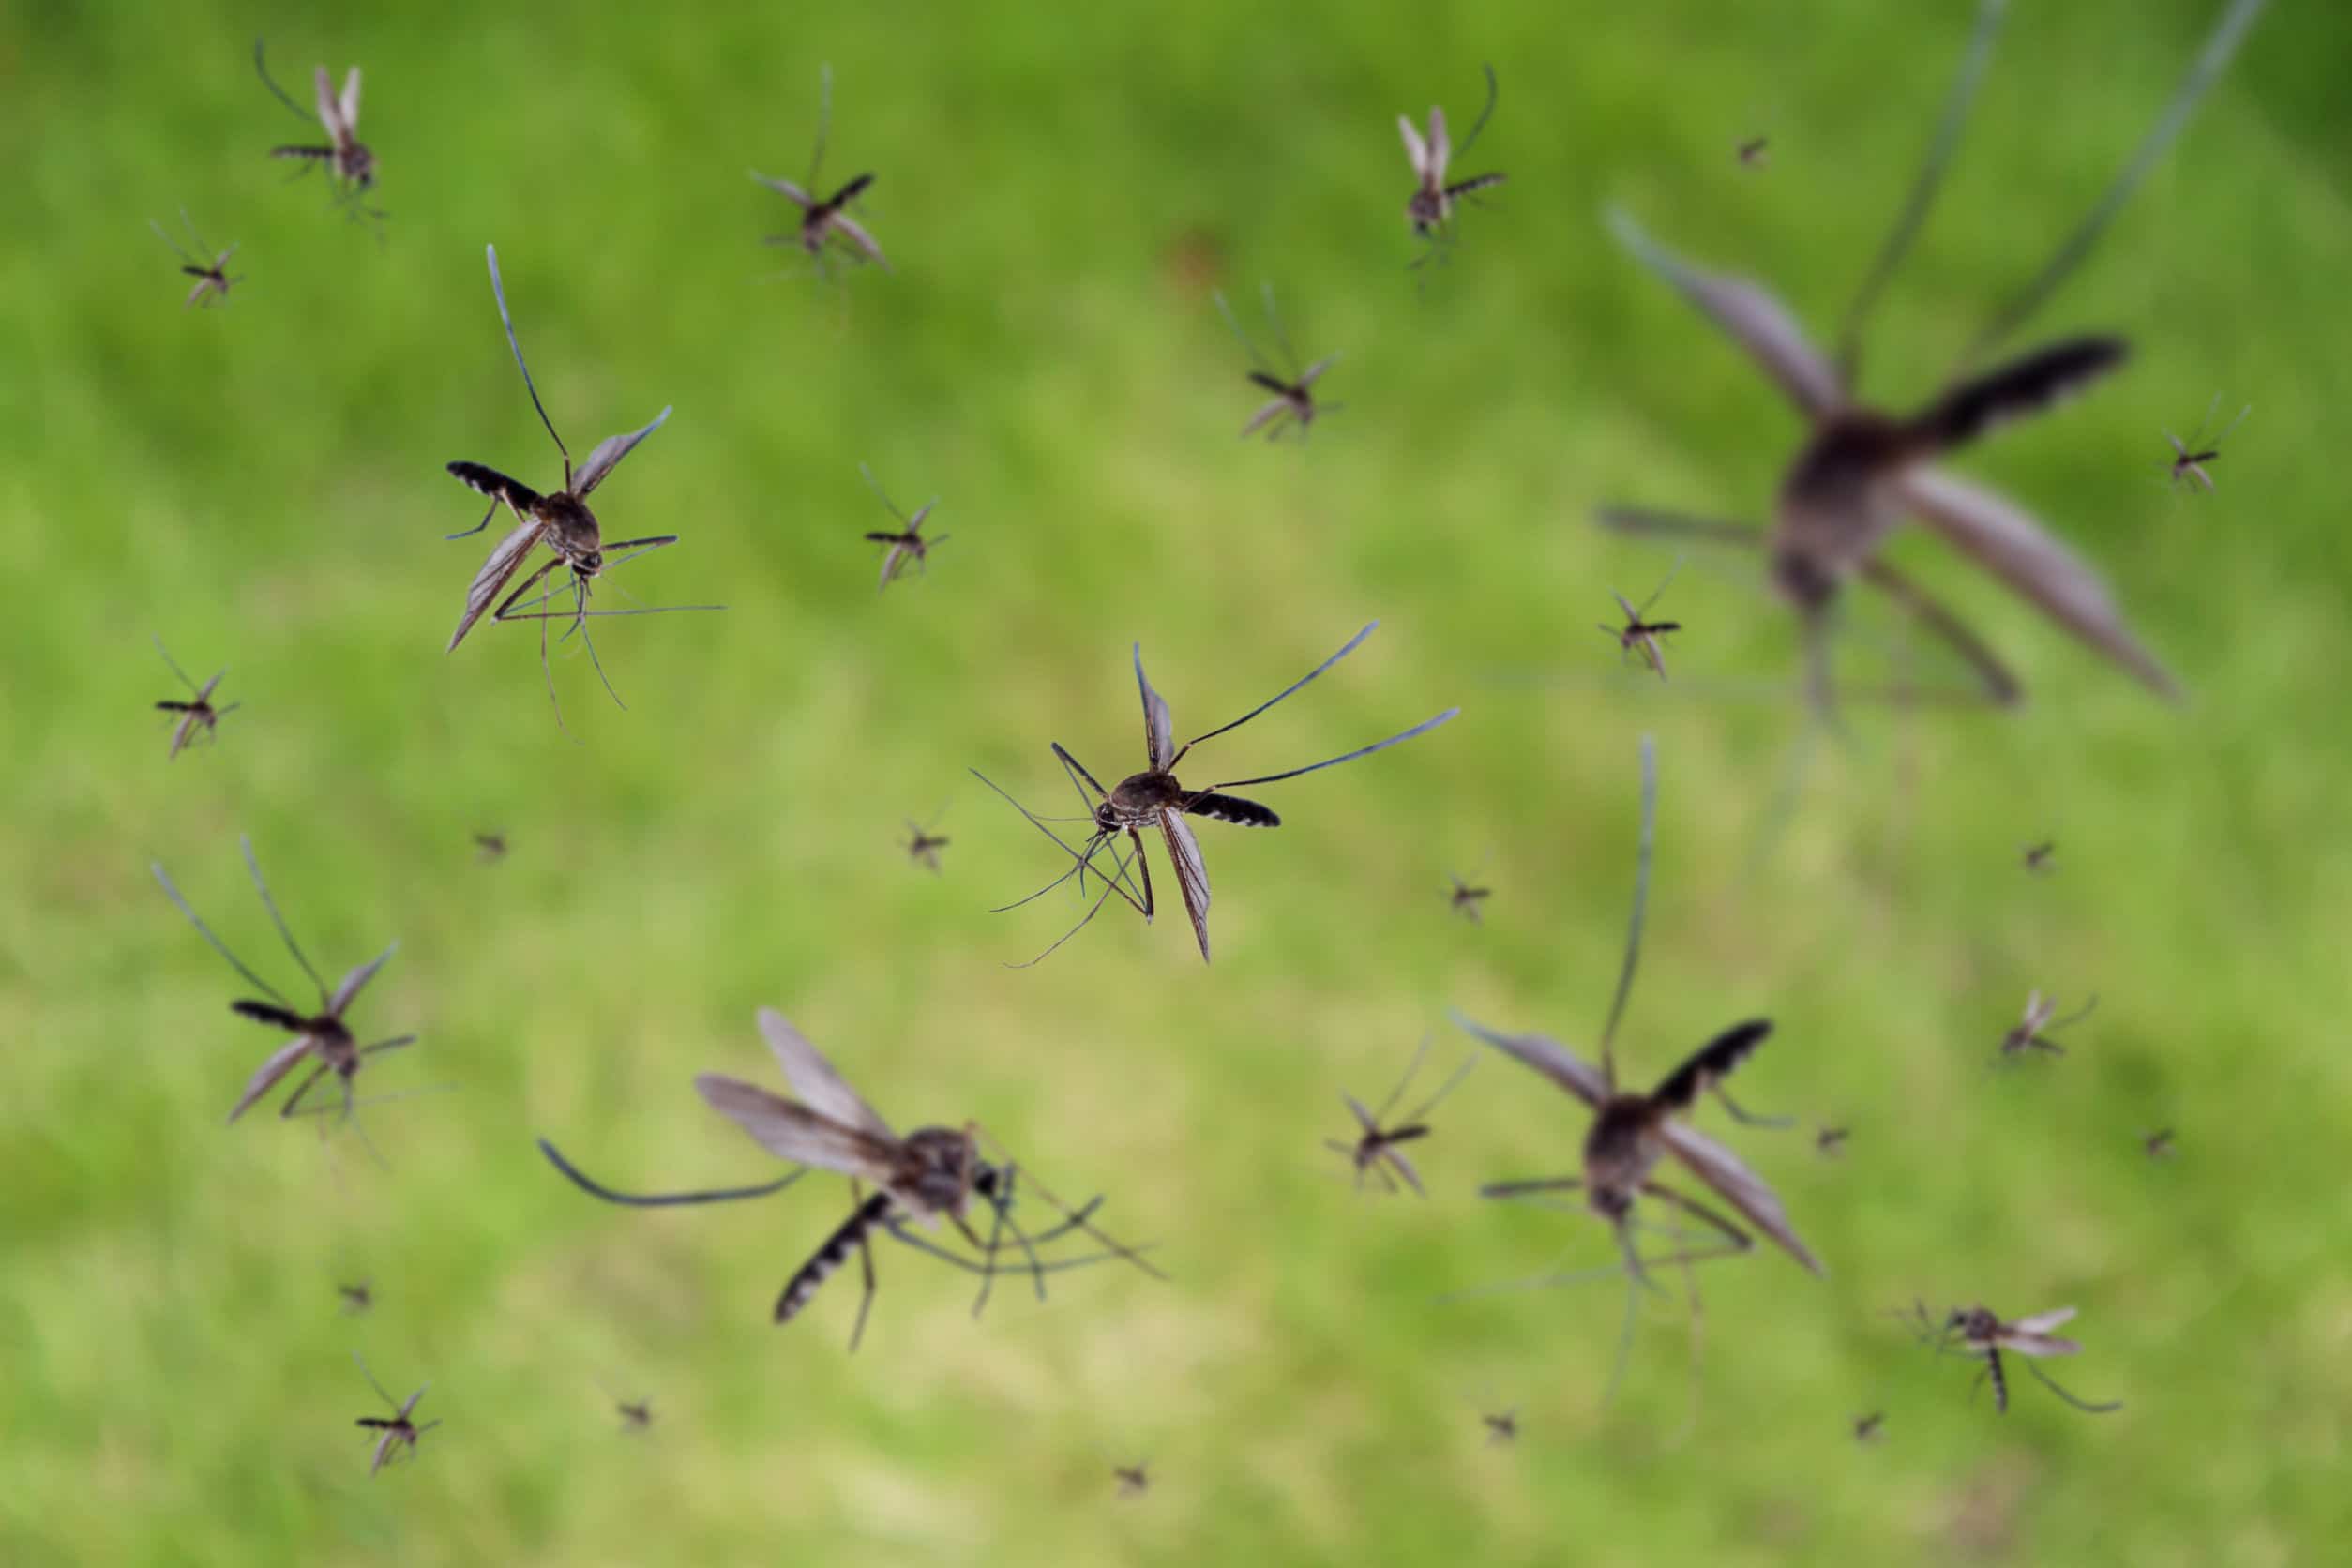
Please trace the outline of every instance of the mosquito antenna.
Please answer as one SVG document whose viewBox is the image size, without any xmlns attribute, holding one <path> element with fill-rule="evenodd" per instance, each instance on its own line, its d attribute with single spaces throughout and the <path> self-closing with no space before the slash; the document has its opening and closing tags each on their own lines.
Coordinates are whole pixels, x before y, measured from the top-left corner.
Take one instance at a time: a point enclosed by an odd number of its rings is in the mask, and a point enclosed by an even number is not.
<svg viewBox="0 0 2352 1568">
<path fill-rule="evenodd" d="M 653 1195 L 625 1194 L 601 1185 L 573 1166 L 548 1139 L 536 1138 L 537 1148 L 556 1169 L 586 1193 L 607 1202 L 627 1206 L 656 1207 L 686 1205 L 760 1198 L 783 1190 L 807 1173 L 807 1167 L 795 1169 L 776 1181 L 751 1187 Z"/>
<path fill-rule="evenodd" d="M 1625 1006 L 1637 967 L 1653 855 L 1657 788 L 1654 739 L 1646 733 L 1640 739 L 1641 798 L 1636 888 L 1620 976 L 1600 1043 L 1604 1084 L 1613 1093 L 1617 1084 L 1613 1056 L 1613 1039 Z"/>
<path fill-rule="evenodd" d="M 2041 272 L 1993 321 L 1962 355 L 1953 371 L 1954 376 L 2029 318 L 2071 270 L 2082 262 L 2149 170 L 2181 130 L 2206 92 L 2226 68 L 2239 42 L 2263 9 L 2266 0 L 2233 0 L 2158 122 L 2103 196 Z"/>
<path fill-rule="evenodd" d="M 264 61 L 264 40 L 257 38 L 254 50 L 254 61 L 257 71 L 265 86 L 296 118 L 308 125 L 314 116 L 305 112 L 276 83 L 267 71 Z"/>
<path fill-rule="evenodd" d="M 2110 1413 L 2124 1408 L 2121 1401 L 2092 1403 L 2073 1395 L 2037 1366 L 2031 1358 L 2020 1356 L 2019 1360 L 2032 1375 L 2053 1393 L 2070 1405 L 2088 1413 Z"/>
<path fill-rule="evenodd" d="M 820 120 L 806 187 L 812 201 L 822 201 L 819 188 L 819 175 L 829 132 L 829 124 L 832 78 L 830 62 L 821 65 L 821 102 Z"/>
<path fill-rule="evenodd" d="M 1454 158 L 1466 158 L 1490 119 L 1499 100 L 1499 85 L 1496 73 L 1490 62 L 1483 67 L 1487 86 L 1487 94 L 1485 105 L 1470 134 L 1458 148 L 1454 149 Z"/>
<path fill-rule="evenodd" d="M 572 482 L 571 460 L 567 448 L 557 432 L 544 408 L 523 357 L 505 298 L 493 244 L 487 247 L 489 269 L 503 325 L 532 400 L 543 424 L 564 458 L 566 491 L 570 490 Z"/>
<path fill-rule="evenodd" d="M 1989 61 L 2006 7 L 2006 0 L 1980 0 L 1977 18 L 1968 49 L 1932 139 L 1928 154 L 1893 229 L 1875 259 L 1842 324 L 1838 339 L 1837 360 L 1840 381 L 1850 385 L 1857 373 L 1862 326 L 1875 299 L 1900 263 L 1924 219 L 1960 141 L 1973 101 Z"/>
<path fill-rule="evenodd" d="M 1274 775 L 1220 782 L 1209 788 L 1218 790 L 1284 780 L 1362 758 L 1399 745 L 1440 726 L 1459 715 L 1458 707 L 1450 708 L 1407 731 L 1348 753 Z"/>
</svg>

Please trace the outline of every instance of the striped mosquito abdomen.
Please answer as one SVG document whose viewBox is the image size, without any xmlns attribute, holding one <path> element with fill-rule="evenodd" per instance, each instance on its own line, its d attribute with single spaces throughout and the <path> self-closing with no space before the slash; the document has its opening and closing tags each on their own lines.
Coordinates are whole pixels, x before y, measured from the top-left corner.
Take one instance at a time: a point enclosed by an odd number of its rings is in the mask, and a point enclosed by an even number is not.
<svg viewBox="0 0 2352 1568">
<path fill-rule="evenodd" d="M 1282 821 L 1275 812 L 1259 803 L 1242 797 L 1213 792 L 1201 792 L 1189 795 L 1183 807 L 1187 813 L 1239 825 L 1256 827 L 1276 827 Z"/>
<path fill-rule="evenodd" d="M 789 1321 L 807 1305 L 825 1281 L 839 1269 L 873 1228 L 882 1222 L 897 1200 L 886 1190 L 868 1197 L 797 1272 L 777 1300 L 773 1320 L 779 1324 Z"/>
</svg>

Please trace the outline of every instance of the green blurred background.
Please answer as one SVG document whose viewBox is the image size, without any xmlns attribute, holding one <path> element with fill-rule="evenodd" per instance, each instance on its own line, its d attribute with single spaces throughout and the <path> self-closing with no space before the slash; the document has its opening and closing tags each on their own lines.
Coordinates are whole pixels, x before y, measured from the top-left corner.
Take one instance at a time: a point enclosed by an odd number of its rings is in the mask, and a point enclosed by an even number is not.
<svg viewBox="0 0 2352 1568">
<path fill-rule="evenodd" d="M 27 5 L 0 18 L 0 513 L 17 590 L 0 625 L 0 1558 L 11 1563 L 2320 1560 L 2345 1540 L 2347 40 L 2340 9 L 2282 2 L 2104 248 L 2037 325 L 2129 334 L 2130 371 L 2055 417 L 2005 431 L 1963 466 L 2026 500 L 2108 571 L 2191 689 L 2170 712 L 1925 538 L 1898 555 L 2016 663 L 2033 701 L 2010 716 L 1857 714 L 1760 855 L 1799 725 L 1787 701 L 1706 694 L 1793 678 L 1792 637 L 1736 562 L 1676 580 L 1675 686 L 1624 674 L 1593 626 L 1672 555 L 1595 534 L 1608 497 L 1759 517 L 1795 423 L 1735 352 L 1606 238 L 1606 201 L 1692 256 L 1753 269 L 1819 330 L 1889 221 L 1961 49 L 1965 3 L 649 9 Z M 1584 1217 L 1480 1204 L 1475 1184 L 1571 1166 L 1575 1107 L 1516 1064 L 1485 1061 L 1437 1117 L 1427 1199 L 1375 1199 L 1319 1146 L 1346 1129 L 1339 1098 L 1381 1095 L 1425 1034 L 1433 1070 L 1471 1048 L 1445 1009 L 1590 1044 L 1617 963 L 1634 842 L 1636 735 L 1652 731 L 1664 776 L 1645 975 L 1621 1049 L 1636 1077 L 1734 1018 L 1769 1012 L 1743 1097 L 1802 1131 L 1737 1132 L 1832 1273 L 1772 1253 L 1709 1270 L 1699 1410 L 1680 1305 L 1643 1307 L 1632 1362 L 1604 1404 L 1622 1296 L 1615 1286 L 1439 1298 L 1611 1255 Z M 963 1279 L 891 1248 L 863 1350 L 838 1281 L 801 1322 L 767 1320 L 776 1290 L 843 1211 L 823 1177 L 764 1204 L 655 1214 L 589 1201 L 539 1161 L 543 1133 L 622 1184 L 746 1182 L 775 1169 L 689 1080 L 698 1070 L 775 1081 L 755 1006 L 784 1008 L 899 1125 L 978 1118 L 1121 1235 L 1159 1244 L 1163 1286 L 1123 1268 L 1003 1292 L 984 1321 Z M 2048 253 L 2166 98 L 2216 8 L 2205 0 L 2018 5 L 1958 173 L 1876 325 L 1873 389 L 1922 394 L 1965 337 Z M 1379 616 L 1382 629 L 1312 691 L 1215 746 L 1209 776 L 1353 746 L 1458 701 L 1463 716 L 1362 766 L 1266 790 L 1279 833 L 1204 826 L 1218 958 L 1204 968 L 1179 917 L 1108 918 L 1034 971 L 1005 969 L 1076 912 L 985 911 L 1044 881 L 1056 853 L 964 771 L 1065 810 L 1059 738 L 1107 778 L 1139 754 L 1129 641 L 1191 732 L 1243 711 Z M 726 614 L 607 622 L 605 701 L 583 659 L 558 660 L 575 745 L 556 730 L 528 631 L 441 646 L 490 535 L 445 544 L 480 514 L 444 461 L 472 457 L 549 484 L 553 457 L 517 383 L 481 266 L 497 245 L 544 398 L 573 447 L 678 411 L 596 498 L 609 531 L 686 536 L 608 581 Z M 323 968 L 402 942 L 359 1021 L 426 1035 L 361 1078 L 386 1165 L 262 1114 L 220 1121 L 271 1040 L 222 1004 L 242 988 L 171 910 L 146 867 L 159 856 L 224 937 L 289 984 L 237 857 L 241 831 Z M 2057 1367 L 2095 1420 L 2023 1380 L 1999 1417 L 1886 1317 L 1912 1300 L 2079 1307 L 2087 1354 Z M 799 177 L 822 61 L 835 68 L 833 174 L 879 173 L 866 217 L 898 267 L 829 291 L 759 246 L 787 221 L 745 168 Z M 365 65 L 364 135 L 381 158 L 382 246 L 263 154 L 296 128 L 255 81 L 251 39 L 306 100 L 312 63 Z M 1512 176 L 1447 267 L 1414 275 L 1395 128 L 1446 102 L 1458 128 L 1500 68 L 1502 107 L 1471 162 Z M 1304 450 L 1244 445 L 1240 354 L 1209 291 L 1274 280 L 1302 354 L 1345 353 Z M 927 577 L 876 596 L 872 465 L 953 535 Z M 370 1482 L 353 1349 L 400 1393 L 432 1379 L 421 1459 Z M 143 226 L 184 204 L 249 278 L 226 309 L 184 312 L 173 259 Z M 2255 413 L 2194 500 L 2164 487 L 2162 428 L 2192 424 L 2217 389 Z M 219 746 L 166 763 L 158 633 L 199 678 L 222 664 Z M 1988 1065 L 2028 988 L 2099 994 L 2070 1056 Z M 944 874 L 905 862 L 902 821 L 946 807 Z M 1483 927 L 1449 912 L 1446 876 L 1484 870 Z M 608 1393 L 653 1401 L 649 1434 L 619 1432 Z M 1480 1410 L 1515 1406 L 1522 1437 L 1491 1449 Z M 1119 1501 L 1112 1463 L 1149 1458 L 1143 1499 Z M 2020 847 L 2058 840 L 2058 875 L 2030 878 Z M 339 1281 L 372 1282 L 373 1311 L 342 1317 Z"/>
</svg>

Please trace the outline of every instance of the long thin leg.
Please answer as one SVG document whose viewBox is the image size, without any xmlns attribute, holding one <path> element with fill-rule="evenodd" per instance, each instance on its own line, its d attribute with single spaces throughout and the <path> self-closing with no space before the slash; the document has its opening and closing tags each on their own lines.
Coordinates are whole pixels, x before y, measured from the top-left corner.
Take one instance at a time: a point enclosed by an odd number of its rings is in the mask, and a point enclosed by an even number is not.
<svg viewBox="0 0 2352 1568">
<path fill-rule="evenodd" d="M 783 1190 L 808 1173 L 807 1168 L 796 1168 L 778 1180 L 756 1186 L 654 1195 L 629 1195 L 604 1186 L 579 1170 L 545 1138 L 535 1140 L 540 1153 L 565 1176 L 582 1190 L 602 1200 L 618 1205 L 650 1207 L 686 1205 L 761 1198 Z"/>
<path fill-rule="evenodd" d="M 972 768 L 973 776 L 1008 802 L 1028 821 L 1059 847 L 1080 867 L 1090 864 L 1093 856 L 1103 842 L 1107 841 L 1107 836 L 1097 836 L 1083 855 L 1063 840 L 1017 799 L 988 777 Z M 1123 897 L 1149 920 L 1153 912 L 1146 898 L 1138 899 L 1123 885 L 1119 888 Z M 1063 878 L 1059 878 L 1035 893 L 1012 904 L 999 907 L 999 911 L 1014 908 L 1050 890 L 1067 877 L 1075 872 L 1075 866 L 1072 871 L 1065 871 Z M 1114 861 L 1118 855 L 1114 850 Z"/>
<path fill-rule="evenodd" d="M 1605 1085 L 1613 1091 L 1616 1085 L 1613 1057 L 1613 1038 L 1628 1000 L 1637 968 L 1654 849 L 1657 783 L 1654 740 L 1646 734 L 1640 738 L 1641 785 L 1641 815 L 1637 844 L 1636 882 L 1620 976 L 1600 1043 Z"/>
<path fill-rule="evenodd" d="M 2054 1394 L 2070 1405 L 2088 1413 L 2110 1413 L 2123 1408 L 2123 1401 L 2095 1403 L 2086 1401 L 2071 1394 L 2046 1374 L 2042 1372 L 2030 1357 L 2021 1356 L 2017 1359 L 2030 1373 Z"/>
<path fill-rule="evenodd" d="M 859 1347 L 879 1286 L 869 1228 L 860 1232 L 858 1239 L 861 1261 L 862 1294 L 849 1344 L 849 1353 L 854 1355 Z M 862 1207 L 863 1199 L 861 1184 L 852 1180 L 853 1205 Z"/>
<path fill-rule="evenodd" d="M 291 1118 L 296 1114 L 296 1108 L 325 1074 L 333 1070 L 331 1064 L 323 1062 L 318 1063 L 281 1108 L 280 1114 L 281 1119 Z"/>
<path fill-rule="evenodd" d="M 323 1004 L 329 1000 L 330 994 L 317 972 L 296 943 L 264 879 L 249 837 L 241 837 L 240 842 L 252 880 L 263 901 L 288 949 L 317 988 Z"/>
<path fill-rule="evenodd" d="M 286 997 L 238 959 L 195 913 L 173 882 L 159 862 L 152 862 L 151 870 L 172 901 L 212 947 L 249 983 L 283 1005 L 292 1006 Z"/>
<path fill-rule="evenodd" d="M 1121 852 L 1114 851 L 1114 871 L 1111 877 L 1104 879 L 1105 888 L 1079 921 L 1046 949 L 1028 961 L 1005 966 L 1018 969 L 1035 966 L 1073 938 L 1097 916 L 1112 890 L 1126 895 L 1121 883 L 1128 864 L 1141 867 L 1145 902 L 1138 906 L 1148 923 L 1152 917 L 1153 907 L 1148 863 L 1139 836 L 1131 831 L 1129 836 L 1134 841 L 1134 853 L 1131 861 L 1122 858 Z"/>
</svg>

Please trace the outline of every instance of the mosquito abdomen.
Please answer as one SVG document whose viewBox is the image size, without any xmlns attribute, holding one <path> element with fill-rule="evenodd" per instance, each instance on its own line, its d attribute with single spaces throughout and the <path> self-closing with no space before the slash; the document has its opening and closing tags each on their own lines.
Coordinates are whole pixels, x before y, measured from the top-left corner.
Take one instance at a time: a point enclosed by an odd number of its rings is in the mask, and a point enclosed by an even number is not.
<svg viewBox="0 0 2352 1568">
<path fill-rule="evenodd" d="M 887 1192 L 877 1192 L 861 1204 L 793 1276 L 780 1295 L 774 1313 L 774 1322 L 780 1324 L 791 1320 L 807 1304 L 827 1278 L 842 1265 L 872 1227 L 882 1222 L 894 1201 Z"/>
<path fill-rule="evenodd" d="M 1273 827 L 1280 825 L 1280 819 L 1274 811 L 1259 803 L 1245 798 L 1211 792 L 1201 792 L 1189 796 L 1184 807 L 1185 812 L 1240 825 L 1259 827 Z"/>
</svg>

